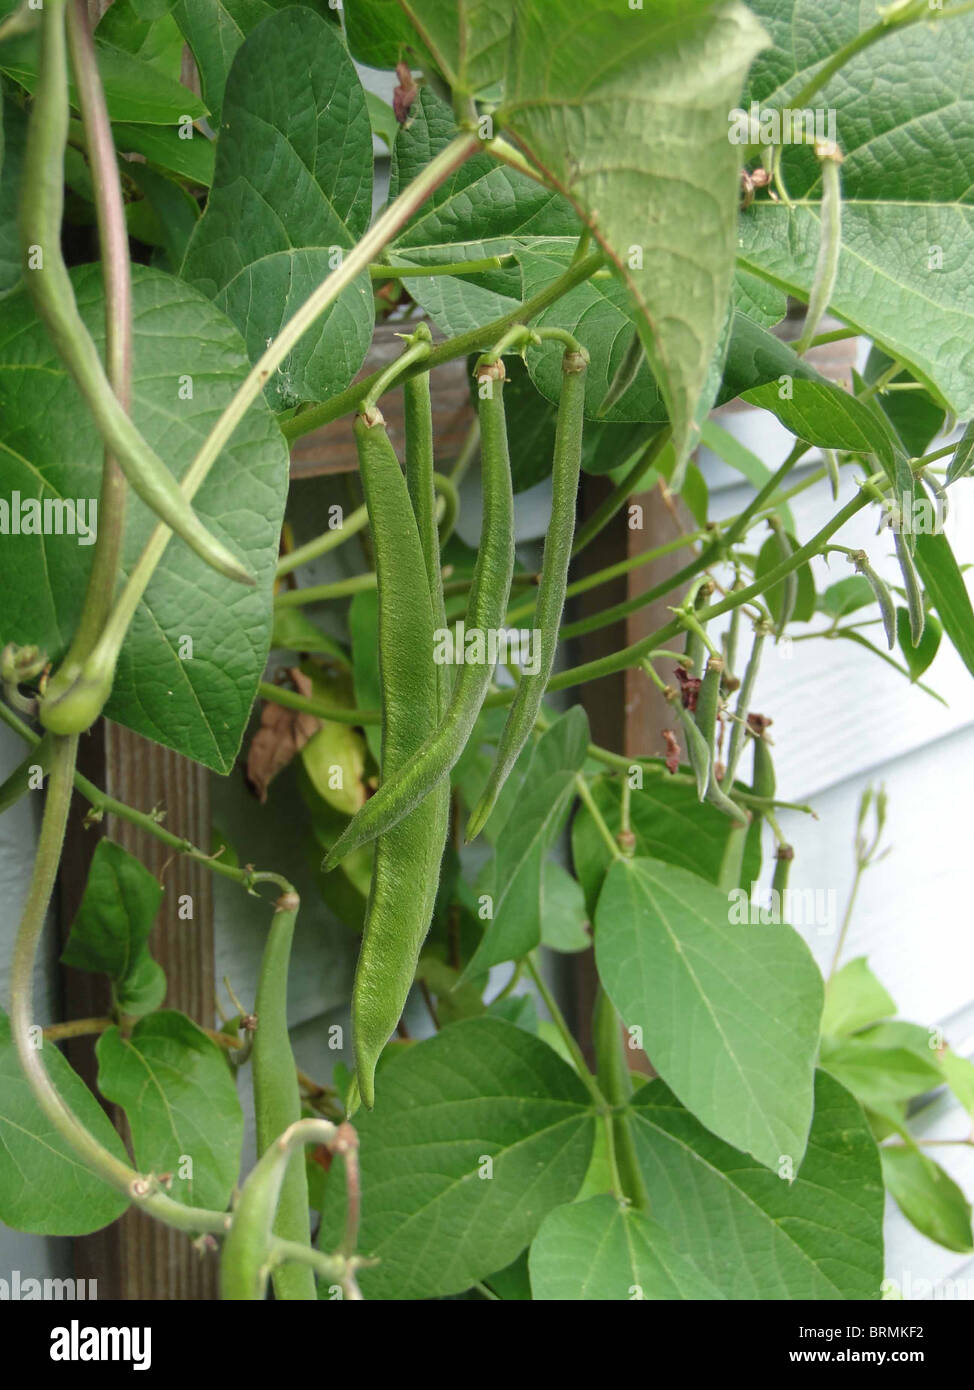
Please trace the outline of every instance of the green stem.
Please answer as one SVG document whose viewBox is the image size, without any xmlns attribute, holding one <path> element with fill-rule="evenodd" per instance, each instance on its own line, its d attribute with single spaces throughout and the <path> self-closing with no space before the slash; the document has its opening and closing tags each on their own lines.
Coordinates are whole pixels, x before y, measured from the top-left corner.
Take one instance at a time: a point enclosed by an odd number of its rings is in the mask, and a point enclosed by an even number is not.
<svg viewBox="0 0 974 1390">
<path fill-rule="evenodd" d="M 786 559 L 752 584 L 734 592 L 721 601 L 699 612 L 697 616 L 702 622 L 708 622 L 761 595 L 818 553 L 822 545 L 855 515 L 873 500 L 865 488 L 852 499 L 805 545 L 798 548 Z M 565 689 L 610 675 L 634 665 L 654 648 L 664 645 L 679 634 L 682 625 L 674 620 L 646 637 L 608 656 L 563 670 L 554 676 L 546 688 L 550 692 Z M 875 475 L 870 481 L 883 485 L 886 481 L 883 475 Z"/>
<path fill-rule="evenodd" d="M 722 536 L 724 546 L 729 547 L 736 543 L 746 532 L 753 518 L 777 492 L 781 483 L 788 475 L 797 462 L 813 447 L 802 440 L 797 440 L 784 461 L 747 506 L 731 523 Z"/>
<path fill-rule="evenodd" d="M 444 276 L 458 276 L 478 274 L 501 269 L 513 256 L 513 251 L 499 255 L 472 260 L 426 266 L 393 266 L 380 263 L 369 265 L 369 276 L 375 280 L 399 280 L 410 278 Z"/>
<path fill-rule="evenodd" d="M 233 866 L 193 845 L 190 841 L 165 829 L 155 815 L 139 811 L 102 791 L 76 771 L 73 778 L 75 787 L 101 817 L 107 814 L 115 815 L 154 837 L 178 853 L 184 854 L 219 876 L 232 880 L 252 894 L 257 885 L 264 883 L 272 884 L 283 892 L 290 887 L 285 879 L 271 872 Z M 42 743 L 41 737 L 0 701 L 0 719 L 35 749 Z"/>
<path fill-rule="evenodd" d="M 791 109 L 801 109 L 807 106 L 811 98 L 843 67 L 857 54 L 897 28 L 906 26 L 922 18 L 929 18 L 930 13 L 927 4 L 911 13 L 906 13 L 899 17 L 892 15 L 861 32 L 830 57 L 789 102 Z"/>
<path fill-rule="evenodd" d="M 55 738 L 48 787 L 34 867 L 11 961 L 10 1025 L 20 1064 L 37 1102 L 52 1125 L 86 1167 L 155 1218 L 187 1233 L 224 1231 L 226 1214 L 187 1207 L 156 1190 L 153 1180 L 142 1175 L 101 1145 L 67 1106 L 52 1083 L 43 1062 L 43 1049 L 35 1047 L 30 1031 L 34 1025 L 33 982 L 37 953 L 60 861 L 71 798 L 78 739 L 76 735 Z"/>
<path fill-rule="evenodd" d="M 827 980 L 831 980 L 837 968 L 844 946 L 852 918 L 856 900 L 866 865 L 861 860 L 857 860 L 856 870 L 829 970 Z"/>
<path fill-rule="evenodd" d="M 279 579 L 301 566 L 314 560 L 338 547 L 353 536 L 367 527 L 369 521 L 367 508 L 364 504 L 352 512 L 348 517 L 344 518 L 340 527 L 326 531 L 321 535 L 281 557 L 277 566 L 276 575 Z"/>
<path fill-rule="evenodd" d="M 349 597 L 361 592 L 376 588 L 377 580 L 374 572 L 370 571 L 331 583 L 288 590 L 277 595 L 274 601 L 275 609 L 293 608 L 326 601 Z"/>
<path fill-rule="evenodd" d="M 707 528 L 680 536 L 660 546 L 623 560 L 576 581 L 566 587 L 566 599 L 573 597 L 610 582 L 636 569 L 684 548 L 709 535 Z M 508 614 L 507 622 L 510 626 L 533 613 L 535 604 L 531 602 L 520 605 Z"/>
<path fill-rule="evenodd" d="M 621 859 L 626 858 L 600 811 L 588 786 L 587 779 L 579 772 L 575 777 L 575 786 L 581 800 L 591 816 L 602 839 L 609 849 L 613 859 Z"/>
<path fill-rule="evenodd" d="M 306 697 L 281 687 L 263 681 L 258 684 L 258 696 L 263 699 L 290 709 L 315 715 L 325 721 L 361 726 L 381 723 L 381 712 L 377 710 L 353 710 L 333 708 L 324 702 L 313 697 Z"/>
<path fill-rule="evenodd" d="M 590 278 L 603 262 L 603 253 L 597 252 L 571 267 L 544 289 L 511 311 L 481 328 L 469 331 L 434 347 L 425 361 L 414 366 L 407 374 L 411 375 L 490 347 L 508 328 L 531 319 L 570 290 Z M 290 419 L 282 423 L 282 431 L 289 442 L 355 410 L 366 396 L 381 373 L 377 372 L 350 386 L 328 401 L 301 411 Z"/>
<path fill-rule="evenodd" d="M 376 381 L 361 404 L 361 413 L 366 413 L 375 409 L 378 401 L 383 394 L 399 381 L 403 374 L 409 367 L 422 362 L 429 356 L 431 341 L 428 326 L 422 323 L 421 327 L 426 329 L 425 337 L 412 343 L 400 356 L 381 371 Z"/>
<path fill-rule="evenodd" d="M 593 1031 L 596 1062 L 596 1076 L 601 1091 L 614 1110 L 611 1121 L 616 1159 L 616 1172 L 620 1185 L 618 1195 L 629 1200 L 638 1209 L 648 1212 L 650 1203 L 639 1165 L 626 1108 L 631 1099 L 633 1090 L 619 1016 L 601 985 L 598 990 L 593 1018 Z"/>
<path fill-rule="evenodd" d="M 460 452 L 449 473 L 450 481 L 458 488 L 473 462 L 478 452 L 480 443 L 480 427 L 479 416 L 475 416 L 472 421 Z"/>
<path fill-rule="evenodd" d="M 530 953 L 525 958 L 526 967 L 572 1059 L 573 1064 L 581 1080 L 586 1087 L 600 1113 L 605 1114 L 609 1108 L 596 1080 L 589 1070 L 583 1054 L 539 969 L 534 953 Z"/>
</svg>

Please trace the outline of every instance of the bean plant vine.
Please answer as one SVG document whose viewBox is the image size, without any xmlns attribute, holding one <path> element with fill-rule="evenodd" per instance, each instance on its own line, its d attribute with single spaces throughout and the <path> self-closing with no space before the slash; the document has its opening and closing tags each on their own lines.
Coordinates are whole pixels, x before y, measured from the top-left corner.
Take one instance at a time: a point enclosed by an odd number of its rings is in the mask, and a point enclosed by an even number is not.
<svg viewBox="0 0 974 1390">
<path fill-rule="evenodd" d="M 39 793 L 44 814 L 9 967 L 9 1012 L 0 1018 L 0 1218 L 23 1232 L 84 1236 L 138 1207 L 217 1261 L 223 1299 L 877 1299 L 891 1292 L 882 1257 L 885 1193 L 921 1232 L 952 1251 L 971 1252 L 971 1206 L 914 1123 L 922 1098 L 947 1088 L 972 1124 L 974 1065 L 934 1028 L 908 1021 L 847 936 L 860 883 L 886 856 L 887 795 L 870 789 L 858 807 L 852 892 L 822 972 L 790 912 L 810 807 L 788 798 L 762 674 L 804 642 L 839 642 L 938 700 L 925 680 L 944 638 L 974 674 L 974 611 L 943 523 L 974 464 L 965 222 L 971 152 L 950 130 L 974 57 L 972 6 L 907 1 L 837 18 L 799 0 L 680 4 L 498 0 L 489 7 L 361 0 L 247 12 L 228 49 L 210 42 L 217 6 L 111 4 L 94 27 L 84 0 L 0 3 L 0 571 L 1 719 L 25 748 L 0 790 L 0 813 Z M 358 960 L 340 1042 L 319 1039 L 320 1082 L 297 1067 L 291 1034 L 300 892 L 288 876 L 176 835 L 157 809 L 124 805 L 78 771 L 79 744 L 103 716 L 254 788 L 312 849 L 302 894 L 318 897 Z M 109 834 L 98 839 L 62 961 L 109 978 L 111 1005 L 98 1017 L 45 1021 L 32 989 L 77 793 L 90 805 L 85 825 L 130 823 L 267 906 L 257 991 L 218 1020 L 165 1008 L 166 978 L 147 945 L 164 886 Z M 891 89 L 908 52 L 913 73 L 938 65 L 942 124 L 913 142 L 927 100 L 919 80 L 898 95 L 909 117 L 887 128 L 856 99 L 871 81 Z M 586 717 L 622 672 L 656 711 L 626 743 L 599 745 Z M 290 454 L 342 427 L 356 458 L 351 476 L 305 481 L 286 518 Z M 94 1038 L 99 1094 L 126 1114 L 127 1147 L 58 1044 Z M 733 401 L 788 435 L 771 464 L 729 432 Z M 711 516 L 702 451 L 744 476 L 739 511 Z M 554 955 L 588 963 L 592 1015 L 568 1010 L 549 969 Z M 517 542 L 526 492 L 550 478 L 550 512 L 537 554 Z M 448 371 L 466 382 L 466 442 L 445 448 L 441 438 Z M 650 513 L 670 526 L 605 565 L 591 558 Z M 832 379 L 822 353 L 852 338 L 863 349 L 846 382 Z M 243 1094 L 255 1117 L 255 1159 L 243 1158 Z M 391 107 L 361 83 L 375 69 L 387 73 Z M 49 1192 L 77 1169 L 72 1196 L 52 1207 Z M 98 522 L 82 535 L 82 500 L 92 495 Z M 480 481 L 480 529 L 463 514 Z"/>
</svg>

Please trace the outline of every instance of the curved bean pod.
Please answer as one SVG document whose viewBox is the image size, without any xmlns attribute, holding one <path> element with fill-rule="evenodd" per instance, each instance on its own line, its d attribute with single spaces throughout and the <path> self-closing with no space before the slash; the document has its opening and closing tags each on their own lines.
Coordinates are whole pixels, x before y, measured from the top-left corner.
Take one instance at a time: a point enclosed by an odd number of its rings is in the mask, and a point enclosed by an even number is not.
<svg viewBox="0 0 974 1390">
<path fill-rule="evenodd" d="M 47 0 L 43 12 L 39 74 L 28 128 L 19 219 L 25 262 L 25 279 L 30 295 L 57 351 L 88 406 L 106 448 L 115 457 L 133 489 L 153 512 L 213 568 L 235 581 L 253 586 L 254 580 L 229 549 L 206 529 L 180 490 L 179 483 L 142 436 L 116 398 L 93 341 L 77 309 L 72 283 L 61 253 L 60 240 L 63 205 L 63 158 L 69 118 L 65 29 L 65 0 Z M 36 269 L 30 264 L 37 249 L 43 258 Z"/>
</svg>

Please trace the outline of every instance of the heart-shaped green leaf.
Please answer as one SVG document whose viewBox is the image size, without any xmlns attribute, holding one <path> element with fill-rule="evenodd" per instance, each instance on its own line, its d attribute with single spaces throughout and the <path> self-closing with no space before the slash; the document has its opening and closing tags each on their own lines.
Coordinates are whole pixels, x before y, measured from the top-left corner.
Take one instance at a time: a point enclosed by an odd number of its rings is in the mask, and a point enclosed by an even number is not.
<svg viewBox="0 0 974 1390">
<path fill-rule="evenodd" d="M 804 107 L 835 113 L 835 131 L 842 150 L 842 244 L 831 308 L 840 319 L 874 338 L 964 418 L 974 410 L 974 380 L 970 371 L 969 344 L 974 333 L 974 306 L 969 269 L 974 248 L 974 224 L 968 198 L 974 178 L 974 149 L 964 137 L 964 109 L 974 57 L 974 14 L 945 20 L 932 8 L 929 23 L 895 29 L 846 63 Z M 771 35 L 775 46 L 756 62 L 747 96 L 768 108 L 788 108 L 824 61 L 877 21 L 872 6 L 816 4 L 813 0 L 754 0 L 752 7 Z M 785 146 L 783 169 L 793 206 L 760 198 L 741 217 L 739 258 L 747 268 L 785 290 L 807 299 L 820 241 L 819 165 L 809 146 Z"/>
<path fill-rule="evenodd" d="M 270 601 L 288 473 L 287 449 L 269 410 L 260 401 L 250 408 L 193 502 L 208 527 L 243 557 L 258 583 L 248 589 L 217 574 L 177 539 L 171 540 L 138 609 L 122 649 L 107 713 L 111 718 L 224 774 L 232 768 L 267 655 L 271 624 Z M 0 623 L 2 642 L 38 643 L 55 664 L 64 653 L 83 603 L 92 553 L 92 500 L 99 496 L 103 449 L 90 418 L 24 292 L 5 299 L 0 331 L 0 496 L 48 508 L 53 523 L 46 534 L 5 534 L 0 549 L 0 587 L 5 597 Z M 182 476 L 249 369 L 238 334 L 225 316 L 196 290 L 159 271 L 137 266 L 133 267 L 134 364 L 132 413 L 135 423 L 177 477 Z M 93 265 L 71 272 L 79 309 L 96 344 L 104 342 L 104 301 L 99 268 Z M 138 498 L 129 497 L 122 570 L 129 573 L 146 542 L 156 519 Z"/>
<path fill-rule="evenodd" d="M 616 0 L 591 0 L 580 10 L 573 0 L 551 0 L 543 6 L 517 5 L 504 104 L 497 115 L 498 124 L 513 135 L 546 178 L 578 208 L 632 296 L 638 330 L 666 402 L 680 459 L 697 442 L 693 430 L 696 410 L 726 317 L 735 259 L 740 160 L 728 137 L 728 110 L 737 104 L 748 64 L 765 40 L 763 29 L 742 5 L 704 0 L 660 0 L 640 12 L 619 5 Z"/>
<path fill-rule="evenodd" d="M 160 1011 L 140 1020 L 127 1037 L 115 1026 L 104 1033 L 97 1044 L 99 1088 L 103 1095 L 123 1107 L 131 1129 L 136 1162 L 141 1172 L 171 1175 L 170 1196 L 190 1206 L 222 1210 L 228 1203 L 238 1177 L 243 1129 L 243 1117 L 232 1073 L 220 1048 L 186 1016 L 176 1011 Z"/>
<path fill-rule="evenodd" d="M 754 1163 L 704 1129 L 660 1082 L 653 1082 L 636 1094 L 629 1111 L 636 1150 L 655 1220 L 668 1231 L 676 1248 L 728 1297 L 737 1300 L 878 1299 L 883 1275 L 883 1187 L 878 1150 L 860 1106 L 836 1081 L 820 1072 L 816 1078 L 814 1119 L 803 1164 L 774 1173 Z"/>
<path fill-rule="evenodd" d="M 46 1235 L 74 1236 L 87 1234 L 111 1223 L 127 1209 L 129 1200 L 102 1181 L 83 1164 L 40 1108 L 21 1069 L 11 1035 L 8 1016 L 0 1011 L 0 1220 L 13 1229 Z M 127 1161 L 124 1146 L 99 1103 L 53 1044 L 46 1044 L 42 1056 L 49 1075 L 58 1092 L 77 1118 L 118 1160 Z"/>
<path fill-rule="evenodd" d="M 60 961 L 79 969 L 107 974 L 114 983 L 118 1005 L 125 1013 L 138 1014 L 151 1011 L 163 1001 L 166 983 L 164 974 L 148 953 L 148 938 L 163 896 L 162 886 L 143 864 L 120 845 L 104 838 L 97 843 L 82 898 Z"/>
<path fill-rule="evenodd" d="M 252 361 L 256 361 L 273 338 L 366 230 L 372 210 L 372 135 L 364 93 L 338 29 L 300 5 L 274 13 L 257 26 L 237 52 L 227 82 L 212 191 L 190 243 L 181 273 L 219 304 L 242 332 Z M 303 400 L 322 400 L 346 387 L 361 365 L 373 333 L 373 295 L 366 273 L 347 286 L 293 350 L 267 386 L 268 399 L 279 409 Z"/>
<path fill-rule="evenodd" d="M 359 1248 L 379 1258 L 380 1264 L 361 1271 L 362 1292 L 367 1299 L 419 1299 L 459 1292 L 511 1262 L 531 1240 L 548 1211 L 576 1197 L 592 1153 L 595 1120 L 589 1095 L 574 1072 L 548 1045 L 517 1026 L 485 1016 L 450 1025 L 434 1037 L 396 1054 L 378 1070 L 375 1110 L 356 1114 L 363 1191 L 370 1194 L 362 1209 Z M 340 1237 L 344 1215 L 344 1180 L 332 1165 L 323 1217 L 322 1248 L 331 1248 Z"/>
<path fill-rule="evenodd" d="M 773 1170 L 785 1155 L 797 1167 L 805 1151 L 812 1110 L 813 1075 L 823 997 L 822 979 L 805 941 L 788 925 L 733 924 L 728 895 L 683 869 L 647 858 L 613 862 L 599 896 L 595 922 L 596 959 L 601 982 L 627 1027 L 640 1026 L 643 1045 L 658 1074 L 705 1126 Z"/>
<path fill-rule="evenodd" d="M 572 1301 L 717 1300 L 724 1296 L 674 1247 L 667 1232 L 640 1211 L 606 1194 L 558 1208 L 547 1216 L 532 1245 L 529 1258 L 531 1287 L 534 1300 Z"/>
</svg>

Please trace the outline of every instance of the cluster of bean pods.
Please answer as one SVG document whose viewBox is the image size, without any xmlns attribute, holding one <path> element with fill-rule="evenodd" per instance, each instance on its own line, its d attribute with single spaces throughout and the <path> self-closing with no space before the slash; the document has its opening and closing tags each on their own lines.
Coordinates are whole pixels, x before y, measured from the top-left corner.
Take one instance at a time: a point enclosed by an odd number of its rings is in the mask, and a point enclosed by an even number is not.
<svg viewBox="0 0 974 1390">
<path fill-rule="evenodd" d="M 350 823 L 325 860 L 326 871 L 359 846 L 375 841 L 373 873 L 352 1002 L 357 1083 L 364 1105 L 373 1106 L 376 1063 L 403 1010 L 432 914 L 450 812 L 450 772 L 468 743 L 492 681 L 490 664 L 463 663 L 451 691 L 450 668 L 433 662 L 434 631 L 446 627 L 435 506 L 432 429 L 428 372 L 405 381 L 406 472 L 404 477 L 376 406 L 368 400 L 355 421 L 355 436 L 374 546 L 377 578 L 379 663 L 382 687 L 381 784 Z M 555 655 L 571 552 L 582 443 L 584 389 L 588 355 L 575 344 L 566 350 L 554 448 L 552 520 L 545 544 L 537 606 L 542 655 L 536 675 L 523 675 L 504 728 L 486 788 L 470 819 L 467 834 L 472 839 L 484 825 L 517 758 L 533 730 Z M 481 358 L 476 367 L 481 439 L 482 531 L 466 615 L 467 627 L 495 633 L 504 625 L 514 566 L 514 504 L 505 415 L 503 358 L 496 351 Z"/>
</svg>

